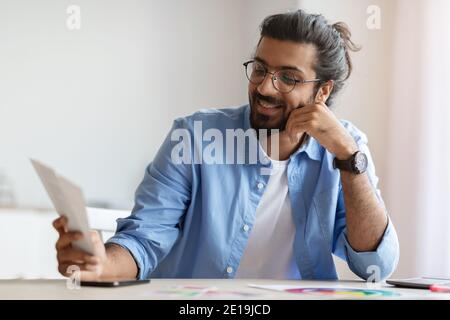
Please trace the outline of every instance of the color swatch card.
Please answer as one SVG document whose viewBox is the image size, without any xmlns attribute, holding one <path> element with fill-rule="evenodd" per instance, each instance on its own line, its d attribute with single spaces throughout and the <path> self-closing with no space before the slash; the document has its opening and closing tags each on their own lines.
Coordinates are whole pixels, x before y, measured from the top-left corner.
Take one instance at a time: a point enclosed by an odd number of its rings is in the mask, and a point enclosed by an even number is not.
<svg viewBox="0 0 450 320">
<path fill-rule="evenodd" d="M 360 288 L 322 287 L 311 287 L 280 285 L 259 285 L 249 284 L 250 287 L 283 292 L 297 294 L 301 294 L 334 299 L 346 299 L 365 298 L 386 297 L 390 297 L 399 296 L 399 294 L 393 291 L 373 289 Z"/>
</svg>

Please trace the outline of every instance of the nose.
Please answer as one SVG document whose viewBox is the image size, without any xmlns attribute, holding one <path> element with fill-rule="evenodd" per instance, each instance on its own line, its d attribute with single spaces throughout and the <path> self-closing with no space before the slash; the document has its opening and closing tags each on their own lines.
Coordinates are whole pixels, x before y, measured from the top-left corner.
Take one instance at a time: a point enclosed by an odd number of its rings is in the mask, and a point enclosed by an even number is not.
<svg viewBox="0 0 450 320">
<path fill-rule="evenodd" d="M 263 81 L 257 87 L 258 92 L 262 95 L 267 96 L 272 96 L 277 95 L 278 91 L 275 88 L 272 79 L 273 75 L 269 73 L 267 73 Z"/>
</svg>

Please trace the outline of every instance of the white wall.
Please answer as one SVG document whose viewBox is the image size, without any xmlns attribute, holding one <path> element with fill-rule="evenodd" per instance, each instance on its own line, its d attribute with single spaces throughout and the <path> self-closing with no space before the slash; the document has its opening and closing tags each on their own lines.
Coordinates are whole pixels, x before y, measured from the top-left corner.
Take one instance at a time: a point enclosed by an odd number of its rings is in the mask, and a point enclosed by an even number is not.
<svg viewBox="0 0 450 320">
<path fill-rule="evenodd" d="M 0 2 L 0 167 L 13 180 L 18 205 L 47 206 L 49 202 L 28 161 L 29 155 L 49 163 L 82 186 L 88 199 L 97 202 L 106 202 L 117 208 L 131 208 L 133 199 L 133 194 L 147 164 L 152 158 L 175 117 L 186 115 L 204 107 L 218 107 L 243 104 L 247 101 L 246 82 L 242 64 L 252 46 L 244 47 L 247 32 L 245 26 L 244 3 L 238 0 L 220 1 L 195 0 L 185 1 L 110 1 L 101 0 L 51 1 L 47 0 L 33 1 L 16 0 Z M 81 9 L 81 31 L 69 31 L 66 26 L 68 4 L 78 4 Z"/>
</svg>

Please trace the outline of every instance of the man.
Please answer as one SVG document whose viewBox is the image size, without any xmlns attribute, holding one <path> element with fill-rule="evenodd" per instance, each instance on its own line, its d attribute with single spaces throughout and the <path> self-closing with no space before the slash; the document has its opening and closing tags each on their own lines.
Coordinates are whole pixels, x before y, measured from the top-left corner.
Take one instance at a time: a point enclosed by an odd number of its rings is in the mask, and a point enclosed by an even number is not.
<svg viewBox="0 0 450 320">
<path fill-rule="evenodd" d="M 313 15 L 300 11 L 266 17 L 261 26 L 261 36 L 253 59 L 244 64 L 249 82 L 249 105 L 238 108 L 200 111 L 189 117 L 177 119 L 153 161 L 148 167 L 143 180 L 136 192 L 135 206 L 130 217 L 118 220 L 117 233 L 104 246 L 96 232 L 91 233 L 96 252 L 94 256 L 72 248 L 71 243 L 81 237 L 79 233 L 67 231 L 67 219 L 56 219 L 53 226 L 61 233 L 57 244 L 59 271 L 65 276 L 70 265 L 80 265 L 82 280 L 141 279 L 153 277 L 216 278 L 337 279 L 332 253 L 344 259 L 355 274 L 366 280 L 376 271 L 382 280 L 393 272 L 398 262 L 399 248 L 395 229 L 388 217 L 377 186 L 377 179 L 365 135 L 349 122 L 339 121 L 329 107 L 351 73 L 352 68 L 349 51 L 357 50 L 344 23 L 329 25 L 322 15 Z M 207 163 L 191 160 L 208 149 L 207 142 L 227 135 L 232 130 L 259 130 L 246 138 L 259 140 L 258 147 L 269 163 Z M 204 129 L 215 130 L 204 142 L 205 135 L 195 135 L 199 122 Z M 180 149 L 180 138 L 186 132 L 195 138 L 185 139 Z M 261 135 L 268 128 L 270 140 Z M 251 149 L 245 149 L 247 157 Z M 216 155 L 222 151 L 216 148 Z"/>
</svg>

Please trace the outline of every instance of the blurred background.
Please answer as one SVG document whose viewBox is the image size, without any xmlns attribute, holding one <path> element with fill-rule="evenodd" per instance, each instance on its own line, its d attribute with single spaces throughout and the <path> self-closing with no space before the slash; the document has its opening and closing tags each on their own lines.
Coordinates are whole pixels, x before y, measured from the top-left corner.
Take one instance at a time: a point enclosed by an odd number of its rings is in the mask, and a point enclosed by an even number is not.
<svg viewBox="0 0 450 320">
<path fill-rule="evenodd" d="M 398 232 L 401 246 L 401 260 L 394 277 L 425 276 L 450 276 L 450 219 L 447 199 L 450 194 L 449 90 L 450 82 L 450 1 L 444 0 L 280 0 L 276 1 L 258 0 L 176 0 L 172 1 L 140 0 L 38 0 L 0 0 L 0 208 L 0 249 L 2 253 L 0 278 L 25 277 L 57 277 L 54 244 L 56 234 L 49 224 L 56 216 L 45 192 L 29 162 L 30 156 L 46 162 L 82 187 L 89 205 L 104 208 L 131 210 L 133 203 L 133 195 L 146 167 L 158 149 L 174 118 L 191 114 L 199 109 L 237 106 L 247 103 L 247 83 L 242 64 L 254 51 L 259 35 L 258 26 L 266 15 L 301 8 L 313 13 L 323 13 L 331 22 L 344 21 L 351 27 L 354 41 L 364 48 L 353 56 L 354 73 L 337 101 L 336 112 L 340 117 L 351 121 L 367 134 L 385 202 Z M 337 261 L 341 278 L 353 278 L 345 264 Z M 79 9 L 80 24 L 74 30 L 72 5 Z"/>
</svg>

